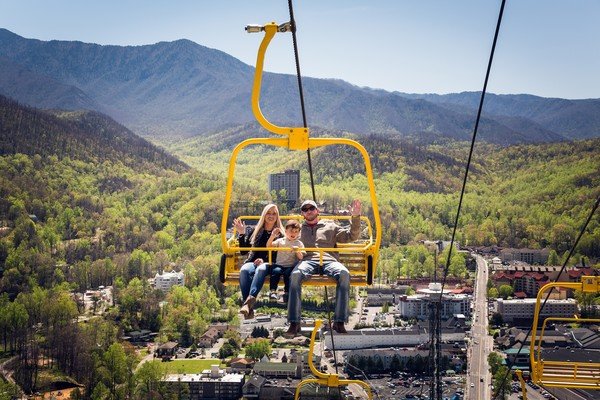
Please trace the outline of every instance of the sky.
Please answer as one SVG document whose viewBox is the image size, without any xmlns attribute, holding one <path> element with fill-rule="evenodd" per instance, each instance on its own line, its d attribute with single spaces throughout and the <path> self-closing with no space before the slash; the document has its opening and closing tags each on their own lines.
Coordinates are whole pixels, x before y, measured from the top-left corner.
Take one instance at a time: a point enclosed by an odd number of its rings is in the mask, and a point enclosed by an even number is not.
<svg viewBox="0 0 600 400">
<path fill-rule="evenodd" d="M 482 89 L 501 0 L 294 0 L 293 5 L 297 28 L 298 49 L 302 76 L 341 79 L 358 86 L 410 93 L 455 93 L 465 91 L 478 91 Z M 185 38 L 205 46 L 223 51 L 254 67 L 262 34 L 248 34 L 243 30 L 247 24 L 282 23 L 289 20 L 288 0 L 109 0 L 95 1 L 73 0 L 0 0 L 0 26 L 24 37 L 43 40 L 75 40 L 106 45 L 142 45 Z M 600 98 L 600 22 L 600 0 L 507 0 L 487 92 L 502 94 L 526 93 L 545 97 L 558 97 L 571 99 Z M 290 33 L 276 35 L 267 53 L 265 71 L 295 74 L 294 55 Z"/>
</svg>

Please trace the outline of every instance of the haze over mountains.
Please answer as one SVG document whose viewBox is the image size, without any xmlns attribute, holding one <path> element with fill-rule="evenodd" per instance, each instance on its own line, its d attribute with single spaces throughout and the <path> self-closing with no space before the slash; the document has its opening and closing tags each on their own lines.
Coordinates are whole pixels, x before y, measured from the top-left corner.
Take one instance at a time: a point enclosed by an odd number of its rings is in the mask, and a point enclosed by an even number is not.
<svg viewBox="0 0 600 400">
<path fill-rule="evenodd" d="M 35 107 L 72 110 L 89 109 L 105 113 L 140 135 L 161 140 L 207 134 L 254 121 L 250 106 L 250 93 L 255 69 L 222 52 L 185 40 L 140 46 L 105 46 L 68 41 L 43 41 L 24 38 L 0 28 L 0 94 Z M 427 141 L 442 138 L 465 140 L 471 138 L 479 96 L 476 92 L 445 95 L 416 95 L 361 88 L 340 80 L 303 77 L 309 125 L 364 134 L 398 135 Z M 600 136 L 600 99 L 572 100 L 543 98 L 529 95 L 487 95 L 479 133 L 482 140 L 504 145 L 590 138 Z M 301 119 L 296 77 L 282 74 L 264 73 L 261 107 L 267 118 L 278 124 L 300 125 Z"/>
</svg>

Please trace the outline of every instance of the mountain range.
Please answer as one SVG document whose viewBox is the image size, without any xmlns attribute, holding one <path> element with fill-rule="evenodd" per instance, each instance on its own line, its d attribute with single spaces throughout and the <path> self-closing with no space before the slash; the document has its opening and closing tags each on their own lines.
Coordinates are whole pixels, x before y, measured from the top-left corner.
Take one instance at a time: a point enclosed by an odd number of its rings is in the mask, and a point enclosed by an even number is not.
<svg viewBox="0 0 600 400">
<path fill-rule="evenodd" d="M 104 113 L 144 137 L 150 137 L 159 142 L 177 138 L 208 134 L 252 122 L 250 99 L 254 68 L 221 51 L 208 48 L 187 40 L 180 40 L 140 46 L 107 46 L 71 41 L 43 41 L 24 38 L 5 29 L 0 29 L 0 94 L 35 107 L 70 110 L 87 109 Z M 390 135 L 415 138 L 429 142 L 444 138 L 467 140 L 471 137 L 480 95 L 476 92 L 442 95 L 420 95 L 361 88 L 340 80 L 305 78 L 303 84 L 309 125 L 361 134 Z M 487 94 L 479 130 L 481 140 L 503 145 L 583 139 L 600 136 L 600 99 L 573 100 L 544 98 L 530 95 L 497 95 Z M 264 73 L 261 107 L 266 117 L 276 124 L 298 126 L 302 122 L 296 77 L 291 75 Z"/>
</svg>

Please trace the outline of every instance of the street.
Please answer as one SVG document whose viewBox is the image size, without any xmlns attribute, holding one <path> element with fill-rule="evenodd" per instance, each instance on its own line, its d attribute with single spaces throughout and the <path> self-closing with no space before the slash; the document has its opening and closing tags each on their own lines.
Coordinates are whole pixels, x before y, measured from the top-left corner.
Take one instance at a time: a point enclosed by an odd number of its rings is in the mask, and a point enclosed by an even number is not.
<svg viewBox="0 0 600 400">
<path fill-rule="evenodd" d="M 468 364 L 466 394 L 466 399 L 491 399 L 491 375 L 488 368 L 487 356 L 493 349 L 493 344 L 492 339 L 488 334 L 487 282 L 488 278 L 488 269 L 487 262 L 479 255 L 474 255 L 477 263 L 477 271 L 475 283 L 473 318 L 473 323 L 471 331 L 471 335 L 472 339 L 469 344 L 468 353 Z"/>
</svg>

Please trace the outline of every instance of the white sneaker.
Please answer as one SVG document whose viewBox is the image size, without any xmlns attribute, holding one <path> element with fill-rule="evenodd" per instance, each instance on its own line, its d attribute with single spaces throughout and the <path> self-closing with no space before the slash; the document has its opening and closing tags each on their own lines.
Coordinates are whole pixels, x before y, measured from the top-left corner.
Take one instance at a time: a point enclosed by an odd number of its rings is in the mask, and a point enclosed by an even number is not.
<svg viewBox="0 0 600 400">
<path fill-rule="evenodd" d="M 278 298 L 277 293 L 275 292 L 271 292 L 269 298 L 272 300 L 277 300 Z"/>
</svg>

